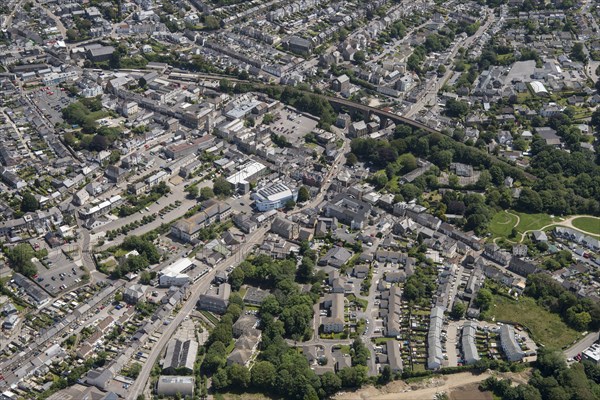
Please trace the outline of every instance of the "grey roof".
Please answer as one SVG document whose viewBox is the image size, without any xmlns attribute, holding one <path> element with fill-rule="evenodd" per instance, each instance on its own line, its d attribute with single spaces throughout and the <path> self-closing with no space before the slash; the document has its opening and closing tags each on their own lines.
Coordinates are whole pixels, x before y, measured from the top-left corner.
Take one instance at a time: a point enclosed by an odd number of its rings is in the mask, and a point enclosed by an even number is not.
<svg viewBox="0 0 600 400">
<path fill-rule="evenodd" d="M 515 337 L 514 329 L 512 325 L 506 325 L 506 324 L 501 327 L 500 332 L 501 345 L 506 357 L 510 361 L 518 361 L 522 360 L 525 355 Z"/>
<path fill-rule="evenodd" d="M 464 324 L 462 333 L 461 342 L 464 358 L 464 363 L 467 365 L 472 364 L 481 359 L 477 350 L 476 341 L 476 337 L 477 323 L 473 321 L 468 321 Z"/>
<path fill-rule="evenodd" d="M 182 341 L 178 339 L 173 339 L 168 343 L 163 364 L 163 370 L 172 369 L 176 370 L 183 368 L 193 371 L 198 349 L 198 343 L 193 340 Z"/>
</svg>

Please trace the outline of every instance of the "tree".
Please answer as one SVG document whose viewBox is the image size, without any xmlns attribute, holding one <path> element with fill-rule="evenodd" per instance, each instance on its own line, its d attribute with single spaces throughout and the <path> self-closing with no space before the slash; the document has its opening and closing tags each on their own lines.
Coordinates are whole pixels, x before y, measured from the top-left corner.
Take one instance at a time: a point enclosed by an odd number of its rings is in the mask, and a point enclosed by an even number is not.
<svg viewBox="0 0 600 400">
<path fill-rule="evenodd" d="M 360 64 L 364 63 L 366 59 L 366 54 L 364 51 L 360 50 L 361 51 L 357 51 L 354 55 L 354 61 L 355 61 Z"/>
<path fill-rule="evenodd" d="M 219 178 L 216 178 L 213 184 L 213 191 L 215 195 L 220 196 L 230 196 L 232 193 L 232 186 L 226 179 L 222 177 L 217 177 Z"/>
<path fill-rule="evenodd" d="M 518 207 L 523 211 L 530 213 L 538 213 L 542 211 L 543 207 L 543 203 L 541 198 L 539 194 L 530 188 L 527 187 L 522 189 L 520 196 L 517 202 Z"/>
<path fill-rule="evenodd" d="M 297 200 L 299 203 L 302 203 L 310 199 L 310 194 L 306 186 L 301 186 L 298 191 L 298 195 Z"/>
<path fill-rule="evenodd" d="M 311 282 L 314 276 L 314 269 L 315 267 L 314 262 L 311 258 L 307 257 L 303 257 L 302 261 L 298 269 L 297 274 L 298 280 L 302 282 Z"/>
<path fill-rule="evenodd" d="M 37 269 L 31 260 L 34 256 L 33 250 L 30 245 L 25 243 L 21 243 L 10 249 L 5 250 L 6 255 L 9 261 L 11 266 L 15 271 L 20 273 L 26 276 L 31 277 L 37 273 Z"/>
<path fill-rule="evenodd" d="M 241 270 L 243 269 L 238 267 L 233 270 L 230 275 L 229 278 L 230 283 L 232 287 L 232 290 L 236 291 L 240 288 L 243 283 L 245 278 L 245 274 L 243 270 Z"/>
<path fill-rule="evenodd" d="M 465 101 L 450 99 L 448 99 L 446 103 L 446 114 L 451 117 L 459 118 L 463 118 L 468 114 L 469 110 L 469 105 Z"/>
<path fill-rule="evenodd" d="M 197 198 L 199 194 L 199 190 L 197 186 L 195 185 L 190 185 L 192 186 L 188 186 L 185 190 L 188 194 L 189 198 L 193 199 Z"/>
<path fill-rule="evenodd" d="M 382 370 L 380 377 L 379 375 L 378 383 L 382 384 L 386 384 L 390 382 L 392 379 L 392 373 L 391 369 L 389 365 L 385 365 L 383 369 Z"/>
<path fill-rule="evenodd" d="M 366 366 L 370 357 L 370 353 L 360 338 L 356 338 L 352 345 L 353 354 L 352 361 L 353 366 L 361 365 L 362 366 Z"/>
<path fill-rule="evenodd" d="M 284 206 L 284 209 L 287 211 L 293 210 L 296 205 L 296 202 L 294 200 L 290 199 L 287 201 L 286 202 Z"/>
<path fill-rule="evenodd" d="M 358 160 L 357 156 L 353 153 L 349 153 L 346 157 L 346 165 L 351 166 L 353 166 L 357 164 Z"/>
<path fill-rule="evenodd" d="M 146 88 L 147 82 L 144 77 L 140 77 L 138 80 L 138 86 L 141 88 Z"/>
<path fill-rule="evenodd" d="M 140 275 L 140 283 L 145 285 L 149 285 L 152 278 L 150 272 L 146 271 L 142 271 Z"/>
<path fill-rule="evenodd" d="M 251 372 L 251 380 L 252 386 L 260 390 L 265 391 L 270 391 L 273 387 L 276 374 L 276 370 L 275 366 L 271 363 L 267 361 L 260 361 L 253 365 Z"/>
<path fill-rule="evenodd" d="M 39 202 L 38 201 L 33 194 L 29 192 L 25 192 L 22 197 L 21 204 L 21 211 L 26 212 L 32 212 L 38 210 L 39 206 Z"/>
<path fill-rule="evenodd" d="M 228 387 L 231 383 L 229 379 L 229 375 L 226 369 L 220 367 L 212 377 L 212 387 L 216 390 L 222 390 Z"/>
<path fill-rule="evenodd" d="M 462 301 L 455 301 L 452 309 L 450 315 L 453 318 L 457 320 L 463 318 L 466 310 L 466 307 Z"/>
<path fill-rule="evenodd" d="M 208 200 L 214 197 L 214 193 L 212 188 L 208 187 L 204 187 L 200 189 L 200 195 L 199 200 L 202 201 Z"/>
<path fill-rule="evenodd" d="M 493 302 L 493 296 L 490 290 L 485 288 L 481 288 L 483 289 L 480 289 L 477 295 L 475 302 L 478 307 L 483 311 L 485 311 L 489 309 Z"/>
<path fill-rule="evenodd" d="M 322 388 L 327 396 L 331 396 L 340 390 L 342 383 L 341 378 L 334 373 L 329 371 L 322 375 L 320 379 Z"/>
<path fill-rule="evenodd" d="M 583 62 L 585 63 L 587 60 L 587 56 L 584 50 L 584 46 L 581 42 L 577 42 L 572 47 L 570 55 L 573 60 Z"/>
<path fill-rule="evenodd" d="M 237 364 L 233 364 L 227 367 L 227 372 L 229 380 L 231 385 L 237 389 L 244 389 L 248 387 L 250 383 L 251 379 L 250 371 L 244 366 Z"/>
</svg>

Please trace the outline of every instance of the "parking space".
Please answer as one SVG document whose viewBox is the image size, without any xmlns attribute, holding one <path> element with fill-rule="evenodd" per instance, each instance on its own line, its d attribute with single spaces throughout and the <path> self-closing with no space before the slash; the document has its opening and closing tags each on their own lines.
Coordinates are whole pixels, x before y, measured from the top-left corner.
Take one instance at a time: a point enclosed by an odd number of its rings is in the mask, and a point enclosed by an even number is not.
<svg viewBox="0 0 600 400">
<path fill-rule="evenodd" d="M 36 279 L 37 283 L 45 289 L 50 295 L 56 296 L 63 292 L 68 290 L 81 283 L 84 272 L 61 251 L 56 251 L 49 254 L 45 261 L 47 268 L 38 268 L 38 275 Z"/>
<path fill-rule="evenodd" d="M 67 91 L 62 91 L 60 87 L 53 85 L 52 85 L 34 89 L 28 92 L 28 94 L 35 104 L 36 103 L 53 125 L 57 123 L 63 123 L 62 114 L 62 109 L 66 107 L 71 103 L 75 101 L 75 98 L 71 97 Z"/>
<path fill-rule="evenodd" d="M 314 130 L 317 125 L 317 121 L 306 117 L 303 115 L 291 110 L 291 109 L 286 108 L 280 111 L 280 118 L 272 123 L 270 126 L 275 134 L 284 136 L 290 143 L 304 143 L 304 136 Z"/>
</svg>

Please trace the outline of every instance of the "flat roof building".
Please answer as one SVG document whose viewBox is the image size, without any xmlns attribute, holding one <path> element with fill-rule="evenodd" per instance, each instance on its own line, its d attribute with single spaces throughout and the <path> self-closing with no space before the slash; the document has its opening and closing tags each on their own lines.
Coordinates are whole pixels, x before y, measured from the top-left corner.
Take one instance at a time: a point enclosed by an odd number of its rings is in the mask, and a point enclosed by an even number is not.
<svg viewBox="0 0 600 400">
<path fill-rule="evenodd" d="M 297 191 L 283 183 L 279 182 L 274 184 L 264 187 L 256 191 L 252 196 L 258 210 L 262 212 L 276 209 L 283 208 L 287 202 L 291 200 L 296 201 L 297 197 Z"/>
<path fill-rule="evenodd" d="M 190 376 L 160 376 L 157 382 L 156 393 L 160 396 L 175 396 L 177 395 L 187 397 L 193 397 L 194 389 L 194 377 Z"/>
</svg>

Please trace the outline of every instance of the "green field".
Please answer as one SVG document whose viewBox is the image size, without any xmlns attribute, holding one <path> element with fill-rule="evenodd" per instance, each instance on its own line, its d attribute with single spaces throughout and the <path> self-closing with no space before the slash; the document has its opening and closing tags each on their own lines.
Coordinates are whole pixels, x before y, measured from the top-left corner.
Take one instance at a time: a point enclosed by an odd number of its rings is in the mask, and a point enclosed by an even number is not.
<svg viewBox="0 0 600 400">
<path fill-rule="evenodd" d="M 512 232 L 512 228 L 516 226 L 517 231 L 522 234 L 522 233 L 534 230 L 539 230 L 544 227 L 561 221 L 561 218 L 556 217 L 552 217 L 547 214 L 530 214 L 513 211 L 501 211 L 494 215 L 489 225 L 489 230 L 493 237 L 501 237 L 508 238 Z M 520 239 L 518 235 L 517 240 Z"/>
<path fill-rule="evenodd" d="M 578 229 L 595 235 L 600 235 L 600 218 L 590 217 L 579 217 L 572 220 L 572 224 Z"/>
<path fill-rule="evenodd" d="M 558 315 L 550 312 L 536 304 L 532 298 L 527 297 L 523 297 L 518 301 L 514 301 L 502 296 L 495 295 L 494 299 L 494 303 L 490 310 L 486 313 L 489 318 L 495 317 L 495 320 L 514 322 L 529 328 L 535 341 L 548 347 L 560 349 L 573 343 L 580 335 L 578 332 L 570 328 L 562 321 Z"/>
<path fill-rule="evenodd" d="M 510 236 L 512 229 L 517 223 L 517 217 L 504 211 L 495 214 L 491 221 L 489 226 L 489 230 L 494 237 L 506 237 Z"/>
</svg>

